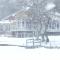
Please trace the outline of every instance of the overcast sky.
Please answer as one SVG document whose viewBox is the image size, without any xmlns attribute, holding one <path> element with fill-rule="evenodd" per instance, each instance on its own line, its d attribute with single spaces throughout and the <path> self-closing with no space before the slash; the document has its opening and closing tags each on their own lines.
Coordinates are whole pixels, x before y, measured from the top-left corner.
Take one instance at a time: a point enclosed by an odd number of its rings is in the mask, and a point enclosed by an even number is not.
<svg viewBox="0 0 60 60">
<path fill-rule="evenodd" d="M 31 0 L 0 0 L 0 19 L 1 19 L 17 11 L 21 9 L 23 5 L 24 6 L 29 6 L 33 3 L 32 2 Z M 60 0 L 55 0 L 55 2 L 53 2 L 57 5 L 56 9 L 57 7 L 58 11 L 60 11 L 60 7 L 59 9 L 60 5 L 59 6 L 60 2 L 59 4 Z M 39 1 L 40 1 L 41 0 L 39 0 Z"/>
</svg>

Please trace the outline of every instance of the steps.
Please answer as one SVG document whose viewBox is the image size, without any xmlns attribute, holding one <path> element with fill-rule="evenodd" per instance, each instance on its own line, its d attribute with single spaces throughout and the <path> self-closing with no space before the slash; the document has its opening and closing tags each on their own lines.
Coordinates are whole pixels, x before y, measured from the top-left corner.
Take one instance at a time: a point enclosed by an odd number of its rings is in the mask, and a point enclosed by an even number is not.
<svg viewBox="0 0 60 60">
<path fill-rule="evenodd" d="M 40 47 L 41 43 L 41 39 L 37 40 L 38 39 L 29 39 L 27 40 L 26 41 L 26 48 L 36 48 Z"/>
</svg>

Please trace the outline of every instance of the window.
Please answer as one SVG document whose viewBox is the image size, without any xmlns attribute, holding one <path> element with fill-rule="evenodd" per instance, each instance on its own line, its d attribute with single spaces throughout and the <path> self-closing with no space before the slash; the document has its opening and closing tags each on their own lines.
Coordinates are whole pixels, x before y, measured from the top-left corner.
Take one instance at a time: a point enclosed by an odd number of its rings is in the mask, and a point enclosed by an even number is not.
<svg viewBox="0 0 60 60">
<path fill-rule="evenodd" d="M 26 27 L 27 29 L 31 29 L 32 25 L 31 27 L 31 22 L 27 21 L 29 22 L 26 22 Z"/>
</svg>

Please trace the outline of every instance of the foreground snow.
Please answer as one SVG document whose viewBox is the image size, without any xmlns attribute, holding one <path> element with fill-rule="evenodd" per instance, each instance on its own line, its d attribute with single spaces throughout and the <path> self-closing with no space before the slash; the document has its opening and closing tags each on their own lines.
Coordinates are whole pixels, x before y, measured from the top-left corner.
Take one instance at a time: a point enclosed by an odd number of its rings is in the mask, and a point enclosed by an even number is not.
<svg viewBox="0 0 60 60">
<path fill-rule="evenodd" d="M 26 40 L 31 39 L 31 38 L 12 38 L 12 37 L 4 37 L 4 36 L 0 37 L 0 46 L 1 44 L 9 44 L 9 45 L 19 45 L 19 46 L 26 46 Z M 48 47 L 51 45 L 51 46 L 53 46 L 53 47 L 60 47 L 60 36 L 49 36 L 49 42 L 47 44 L 45 42 L 41 42 L 41 44 L 42 46 L 48 46 Z M 32 45 L 32 43 L 27 45 Z M 39 45 L 40 43 L 38 44 L 37 45 Z M 35 44 L 36 45 L 36 44 Z"/>
<path fill-rule="evenodd" d="M 5 47 L 7 46 L 4 47 L 0 46 L 0 60 L 60 60 L 60 49 L 47 49 L 43 48 L 33 49 L 28 49 L 17 47 Z"/>
<path fill-rule="evenodd" d="M 43 47 L 39 48 L 33 49 L 28 49 L 20 47 L 14 46 L 0 46 L 0 60 L 60 60 L 60 49 L 51 49 L 41 48 Z M 0 37 L 0 43 L 8 43 L 16 44 L 20 44 L 21 40 L 20 42 L 20 38 L 12 38 L 4 37 Z M 56 37 L 55 38 L 51 36 L 50 39 L 50 40 L 53 39 L 57 38 L 58 41 L 60 38 L 59 39 L 60 36 Z M 1 42 L 1 41 L 2 41 L 3 42 Z"/>
</svg>

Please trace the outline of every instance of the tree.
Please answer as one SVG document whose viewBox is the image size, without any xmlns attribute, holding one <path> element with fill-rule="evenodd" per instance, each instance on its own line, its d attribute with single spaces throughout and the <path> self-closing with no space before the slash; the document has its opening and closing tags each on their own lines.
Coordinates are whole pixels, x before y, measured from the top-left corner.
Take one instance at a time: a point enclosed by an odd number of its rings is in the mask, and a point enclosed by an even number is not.
<svg viewBox="0 0 60 60">
<path fill-rule="evenodd" d="M 33 2 L 32 0 L 33 4 L 30 8 L 31 14 L 32 12 L 32 27 L 35 32 L 37 39 L 38 40 L 39 40 L 39 36 L 41 35 L 42 39 L 42 41 L 50 42 L 49 41 L 48 37 L 46 33 L 48 26 L 48 22 L 49 24 L 50 18 L 48 12 L 49 12 L 51 11 L 47 11 L 45 8 L 46 3 L 47 5 L 47 0 L 41 0 L 43 1 L 37 0 L 33 0 Z M 46 37 L 46 41 L 45 38 L 44 37 Z M 36 22 L 35 24 L 33 23 Z M 39 1 L 40 1 L 40 2 L 39 3 Z M 43 4 L 43 2 L 44 2 L 44 3 Z M 39 34 L 40 32 L 40 35 Z"/>
</svg>

